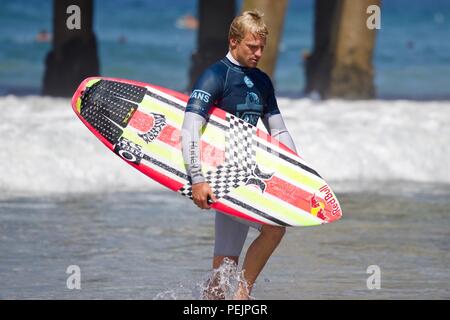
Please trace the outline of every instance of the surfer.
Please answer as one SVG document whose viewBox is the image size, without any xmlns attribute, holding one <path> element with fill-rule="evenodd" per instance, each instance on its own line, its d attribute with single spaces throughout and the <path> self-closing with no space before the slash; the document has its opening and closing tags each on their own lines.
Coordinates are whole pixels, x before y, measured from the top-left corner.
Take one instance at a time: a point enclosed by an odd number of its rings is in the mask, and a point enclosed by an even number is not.
<svg viewBox="0 0 450 320">
<path fill-rule="evenodd" d="M 198 21 L 193 15 L 189 14 L 179 18 L 176 23 L 176 26 L 181 29 L 189 29 L 194 30 L 198 29 L 199 22 Z"/>
<path fill-rule="evenodd" d="M 42 29 L 36 36 L 36 41 L 38 42 L 42 42 L 42 43 L 46 42 L 50 42 L 52 40 L 52 36 L 46 29 Z"/>
<path fill-rule="evenodd" d="M 201 166 L 200 129 L 205 124 L 210 108 L 215 105 L 255 126 L 260 118 L 271 135 L 295 151 L 294 143 L 287 130 L 277 104 L 272 83 L 269 77 L 257 67 L 265 47 L 268 30 L 259 11 L 246 11 L 234 19 L 229 28 L 229 51 L 225 57 L 206 69 L 194 85 L 185 113 L 182 132 L 182 142 L 183 156 L 192 185 L 192 195 L 194 203 L 201 209 L 210 209 L 208 198 L 214 203 L 217 199 L 202 173 Z M 252 288 L 259 274 L 285 234 L 285 227 L 255 223 L 216 211 L 215 218 L 215 236 L 213 268 L 218 269 L 226 257 L 237 264 L 250 226 L 259 230 L 259 235 L 248 248 L 242 268 L 245 279 L 239 286 L 234 296 L 235 299 L 249 299 Z M 214 288 L 220 279 L 211 279 L 205 296 L 212 299 L 224 299 L 224 294 Z M 239 137 L 230 143 L 239 144 Z"/>
</svg>

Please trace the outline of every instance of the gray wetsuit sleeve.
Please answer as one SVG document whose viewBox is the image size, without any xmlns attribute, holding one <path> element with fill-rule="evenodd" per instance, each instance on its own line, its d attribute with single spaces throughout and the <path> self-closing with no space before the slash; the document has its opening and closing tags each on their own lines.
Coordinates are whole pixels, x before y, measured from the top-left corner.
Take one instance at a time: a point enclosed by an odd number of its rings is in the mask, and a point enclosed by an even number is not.
<svg viewBox="0 0 450 320">
<path fill-rule="evenodd" d="M 275 138 L 288 147 L 297 153 L 297 151 L 293 140 L 286 127 L 283 119 L 280 113 L 275 115 L 267 114 L 262 120 L 264 125 L 272 137 Z"/>
<path fill-rule="evenodd" d="M 201 158 L 200 131 L 206 121 L 204 117 L 196 113 L 190 112 L 185 112 L 181 135 L 182 145 L 182 151 L 184 162 L 186 166 L 188 175 L 190 176 L 192 184 L 200 183 L 205 181 L 201 168 Z"/>
</svg>

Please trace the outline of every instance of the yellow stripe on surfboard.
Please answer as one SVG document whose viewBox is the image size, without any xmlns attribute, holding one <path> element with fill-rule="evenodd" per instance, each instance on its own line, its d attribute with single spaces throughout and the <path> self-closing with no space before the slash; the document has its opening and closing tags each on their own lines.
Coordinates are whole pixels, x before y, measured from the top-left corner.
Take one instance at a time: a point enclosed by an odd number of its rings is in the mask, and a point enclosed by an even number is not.
<svg viewBox="0 0 450 320">
<path fill-rule="evenodd" d="M 182 113 L 176 112 L 178 109 L 167 104 L 161 102 L 157 102 L 146 96 L 143 100 L 138 106 L 143 108 L 149 112 L 154 112 L 164 114 L 166 118 L 170 119 L 172 123 L 176 124 L 180 129 L 183 122 L 184 116 L 184 112 Z"/>
<path fill-rule="evenodd" d="M 303 185 L 307 186 L 312 189 L 316 190 L 323 186 L 323 182 L 319 177 L 320 181 L 303 173 L 300 169 L 295 169 L 291 167 L 287 162 L 278 157 L 274 155 L 270 157 L 266 156 L 268 153 L 258 148 L 256 154 L 256 162 L 267 169 L 269 172 L 272 168 L 273 171 L 277 172 L 293 181 L 298 183 L 299 185 Z"/>
<path fill-rule="evenodd" d="M 81 97 L 82 96 L 78 97 L 76 104 L 76 108 L 78 113 L 81 114 L 81 104 L 82 102 Z"/>
<path fill-rule="evenodd" d="M 88 81 L 86 84 L 86 88 L 88 88 L 92 86 L 94 84 L 103 79 L 98 78 L 97 79 L 93 79 Z"/>
</svg>

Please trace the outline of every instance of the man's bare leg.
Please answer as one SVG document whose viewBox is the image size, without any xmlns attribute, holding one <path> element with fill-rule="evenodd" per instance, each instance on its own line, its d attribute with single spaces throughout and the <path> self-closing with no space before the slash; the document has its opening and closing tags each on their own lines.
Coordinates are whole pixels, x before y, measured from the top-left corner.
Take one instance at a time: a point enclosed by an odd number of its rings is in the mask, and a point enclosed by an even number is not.
<svg viewBox="0 0 450 320">
<path fill-rule="evenodd" d="M 269 258 L 280 242 L 285 233 L 286 229 L 285 227 L 281 227 L 268 225 L 263 225 L 260 234 L 248 248 L 242 269 L 244 273 L 245 282 L 239 284 L 239 287 L 234 297 L 236 299 L 241 299 L 245 300 L 249 298 L 253 285 Z"/>
<path fill-rule="evenodd" d="M 211 278 L 208 283 L 203 295 L 207 300 L 220 300 L 225 298 L 224 293 L 220 290 L 219 285 L 220 280 L 219 276 L 221 275 L 217 274 Z M 236 265 L 237 267 L 239 258 L 238 256 L 214 256 L 213 261 L 213 270 L 216 270 L 221 266 L 224 259 L 227 258 L 233 261 Z"/>
</svg>

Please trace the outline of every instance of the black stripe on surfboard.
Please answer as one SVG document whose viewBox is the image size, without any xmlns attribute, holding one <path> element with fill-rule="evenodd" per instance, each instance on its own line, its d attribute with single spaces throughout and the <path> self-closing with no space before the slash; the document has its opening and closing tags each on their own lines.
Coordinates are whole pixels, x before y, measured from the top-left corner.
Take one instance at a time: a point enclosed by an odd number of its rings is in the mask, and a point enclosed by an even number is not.
<svg viewBox="0 0 450 320">
<path fill-rule="evenodd" d="M 265 151 L 277 156 L 286 161 L 296 166 L 298 166 L 322 179 L 323 179 L 315 170 L 291 158 L 281 153 L 276 151 L 265 145 L 259 142 L 256 142 L 257 146 Z"/>
<path fill-rule="evenodd" d="M 156 93 L 155 93 L 148 90 L 146 94 L 160 101 L 170 105 L 180 110 L 183 110 L 184 112 L 185 106 L 182 105 L 166 98 Z"/>
<path fill-rule="evenodd" d="M 160 161 L 153 158 L 146 154 L 144 154 L 143 159 L 171 173 L 186 180 L 189 180 L 187 175 L 180 171 L 176 170 L 176 169 L 169 166 Z"/>
<path fill-rule="evenodd" d="M 229 129 L 228 127 L 216 121 L 209 119 L 208 122 L 213 125 L 225 131 Z"/>
<path fill-rule="evenodd" d="M 182 106 L 182 105 L 170 100 L 155 93 L 148 90 L 147 91 L 147 95 L 148 95 L 162 102 L 170 105 L 178 109 L 183 111 L 185 110 L 185 106 Z M 227 130 L 229 128 L 228 127 L 218 122 L 211 119 L 209 119 L 208 122 L 213 125 L 223 130 Z"/>
<path fill-rule="evenodd" d="M 284 226 L 292 226 L 267 214 L 253 207 L 238 200 L 227 195 L 226 195 L 222 198 L 224 199 L 231 202 L 236 205 L 247 210 L 252 212 L 266 219 L 274 222 L 279 225 Z"/>
</svg>

